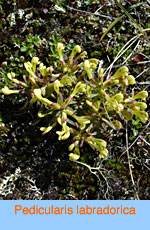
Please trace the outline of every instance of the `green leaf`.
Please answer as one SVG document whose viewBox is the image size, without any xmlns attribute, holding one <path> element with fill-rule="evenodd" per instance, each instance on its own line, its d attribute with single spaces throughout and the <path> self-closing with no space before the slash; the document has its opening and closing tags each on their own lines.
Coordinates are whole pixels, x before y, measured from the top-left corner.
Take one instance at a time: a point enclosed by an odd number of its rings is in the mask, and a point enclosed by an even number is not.
<svg viewBox="0 0 150 230">
<path fill-rule="evenodd" d="M 28 48 L 27 47 L 23 47 L 20 49 L 22 52 L 26 52 Z"/>
<path fill-rule="evenodd" d="M 116 128 L 111 121 L 106 120 L 108 119 L 102 118 L 102 120 L 112 128 L 116 130 Z"/>
<path fill-rule="evenodd" d="M 138 135 L 138 129 L 137 131 L 134 127 L 133 131 L 133 135 L 136 136 Z"/>
<path fill-rule="evenodd" d="M 144 32 L 142 28 L 134 19 L 131 15 L 120 3 L 120 2 L 117 1 L 119 0 L 115 0 L 116 3 L 122 10 L 131 20 L 138 29 L 143 33 Z"/>
<path fill-rule="evenodd" d="M 101 37 L 99 41 L 100 43 L 106 35 L 118 22 L 123 18 L 124 14 L 122 14 L 114 20 L 107 29 Z"/>
<path fill-rule="evenodd" d="M 101 42 L 108 32 L 122 19 L 125 13 L 125 12 L 121 14 L 110 24 L 110 25 L 101 37 L 99 41 L 100 42 Z M 136 4 L 135 4 L 128 8 L 128 10 L 131 10 L 143 4 L 144 3 L 138 3 Z M 133 18 L 131 19 L 134 20 L 134 24 L 135 23 L 139 26 L 135 21 Z M 128 13 L 131 17 L 132 17 L 132 16 Z M 142 29 L 141 26 L 140 28 Z M 143 30 L 142 31 L 143 33 Z"/>
</svg>

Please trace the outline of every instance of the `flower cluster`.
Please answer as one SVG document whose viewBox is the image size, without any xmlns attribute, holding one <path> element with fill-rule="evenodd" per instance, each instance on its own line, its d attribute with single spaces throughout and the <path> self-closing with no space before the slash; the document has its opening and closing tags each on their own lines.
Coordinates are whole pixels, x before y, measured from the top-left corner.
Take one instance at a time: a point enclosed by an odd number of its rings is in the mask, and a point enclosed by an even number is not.
<svg viewBox="0 0 150 230">
<path fill-rule="evenodd" d="M 100 157 L 108 157 L 107 143 L 103 139 L 99 138 L 100 130 L 103 124 L 107 125 L 116 130 L 122 128 L 122 122 L 125 120 L 131 120 L 135 116 L 137 120 L 138 120 L 144 123 L 148 120 L 148 115 L 145 111 L 147 104 L 140 100 L 145 100 L 148 95 L 147 91 L 142 91 L 131 97 L 127 93 L 126 86 L 135 84 L 135 80 L 133 76 L 129 74 L 128 68 L 124 66 L 118 69 L 109 79 L 105 79 L 102 68 L 98 71 L 99 60 L 94 58 L 88 59 L 86 51 L 81 52 L 81 48 L 78 44 L 74 47 L 69 57 L 66 59 L 63 53 L 64 45 L 58 42 L 58 51 L 59 63 L 56 63 L 47 67 L 42 63 L 40 62 L 38 57 L 33 57 L 31 62 L 23 63 L 29 75 L 23 76 L 23 81 L 19 81 L 15 76 L 15 73 L 8 73 L 8 78 L 10 81 L 10 87 L 6 86 L 0 90 L 4 95 L 26 93 L 31 97 L 30 102 L 31 104 L 37 101 L 41 102 L 41 107 L 37 117 L 42 118 L 46 116 L 50 116 L 48 127 L 41 127 L 40 130 L 42 131 L 43 135 L 51 131 L 54 127 L 58 128 L 57 132 L 59 141 L 67 140 L 68 138 L 72 138 L 72 143 L 69 147 L 70 152 L 69 156 L 71 160 L 77 160 L 80 156 L 80 150 L 86 142 L 88 144 L 94 149 L 98 150 Z"/>
</svg>

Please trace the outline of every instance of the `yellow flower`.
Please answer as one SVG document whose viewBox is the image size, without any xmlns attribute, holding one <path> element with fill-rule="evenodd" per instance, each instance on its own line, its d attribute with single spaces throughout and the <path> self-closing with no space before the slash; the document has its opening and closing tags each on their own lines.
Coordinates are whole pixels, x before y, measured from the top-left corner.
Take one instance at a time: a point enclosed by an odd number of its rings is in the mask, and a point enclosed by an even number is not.
<svg viewBox="0 0 150 230">
<path fill-rule="evenodd" d="M 113 76 L 113 78 L 118 79 L 123 78 L 127 76 L 128 76 L 128 71 L 129 71 L 127 67 L 125 66 L 121 67 L 120 67 Z"/>
<path fill-rule="evenodd" d="M 128 121 L 132 119 L 133 116 L 132 113 L 126 110 L 123 110 L 122 113 L 123 117 Z"/>
<path fill-rule="evenodd" d="M 120 123 L 118 120 L 113 120 L 112 123 L 117 129 L 121 129 L 122 127 L 121 121 Z"/>
<path fill-rule="evenodd" d="M 92 87 L 88 85 L 87 88 L 87 94 L 89 97 L 92 93 L 93 88 Z"/>
<path fill-rule="evenodd" d="M 32 82 L 35 86 L 36 84 L 35 79 L 37 78 L 32 69 L 32 64 L 30 62 L 26 62 L 25 64 L 24 62 L 24 65 L 26 69 L 29 73 L 31 77 L 31 82 L 32 80 L 31 84 Z"/>
<path fill-rule="evenodd" d="M 75 60 L 77 61 L 78 59 L 82 58 L 86 58 L 87 57 L 87 53 L 88 52 L 84 51 L 79 55 L 77 56 Z"/>
<path fill-rule="evenodd" d="M 58 94 L 59 94 L 59 88 L 64 86 L 62 85 L 64 84 L 61 84 L 59 80 L 55 80 L 53 83 L 55 92 Z"/>
<path fill-rule="evenodd" d="M 113 96 L 113 100 L 114 99 L 118 102 L 122 102 L 124 97 L 122 93 L 117 93 L 117 94 Z"/>
<path fill-rule="evenodd" d="M 90 64 L 92 64 L 92 63 L 96 65 L 97 66 L 99 62 L 99 60 L 95 58 L 90 58 L 92 59 L 89 59 Z"/>
<path fill-rule="evenodd" d="M 33 57 L 31 61 L 33 71 L 34 73 L 36 69 L 36 65 L 39 64 L 39 58 L 37 57 Z"/>
<path fill-rule="evenodd" d="M 41 93 L 41 89 L 34 89 L 34 91 L 33 91 L 38 100 L 39 100 L 44 104 L 48 106 L 56 109 L 60 109 L 60 106 L 56 103 L 52 102 L 46 98 L 42 97 Z"/>
<path fill-rule="evenodd" d="M 72 86 L 73 79 L 72 78 L 68 76 L 64 76 L 60 81 L 60 83 L 65 84 L 69 84 L 67 85 Z"/>
<path fill-rule="evenodd" d="M 148 92 L 146 91 L 142 91 L 140 92 L 133 97 L 131 98 L 134 100 L 139 99 L 146 100 L 146 97 L 148 97 Z"/>
<path fill-rule="evenodd" d="M 39 66 L 39 70 L 41 74 L 43 77 L 48 75 L 46 65 L 45 67 L 43 63 L 42 62 Z"/>
<path fill-rule="evenodd" d="M 116 101 L 114 98 L 108 97 L 107 100 L 107 107 L 109 111 L 112 111 L 117 109 L 118 105 L 117 99 Z"/>
<path fill-rule="evenodd" d="M 58 43 L 57 47 L 58 51 L 59 59 L 62 60 L 63 59 L 63 55 L 62 52 L 64 49 L 64 45 L 62 43 Z"/>
<path fill-rule="evenodd" d="M 102 158 L 107 158 L 108 156 L 108 151 L 109 150 L 105 149 L 101 151 L 100 152 L 99 157 Z"/>
<path fill-rule="evenodd" d="M 12 73 L 8 73 L 7 76 L 11 81 L 14 77 L 15 79 L 15 73 L 11 72 Z"/>
<path fill-rule="evenodd" d="M 89 116 L 78 116 L 74 115 L 73 118 L 75 118 L 80 125 L 80 129 L 84 129 L 86 125 L 90 123 L 89 117 L 90 118 Z"/>
<path fill-rule="evenodd" d="M 86 72 L 89 79 L 89 80 L 93 79 L 92 73 L 90 69 L 90 64 L 89 60 L 86 60 L 84 63 L 84 68 Z"/>
<path fill-rule="evenodd" d="M 107 145 L 105 141 L 101 139 L 95 138 L 92 136 L 86 138 L 86 142 L 92 146 L 99 151 L 100 154 L 99 155 L 100 158 L 103 158 L 108 156 L 108 150 L 106 149 L 106 145 Z"/>
<path fill-rule="evenodd" d="M 6 85 L 5 87 L 1 89 L 1 92 L 6 95 L 15 94 L 19 94 L 20 91 L 18 90 L 10 90 Z"/>
<path fill-rule="evenodd" d="M 136 107 L 137 105 L 141 110 L 145 110 L 147 108 L 147 104 L 143 102 L 136 102 L 134 103 Z"/>
<path fill-rule="evenodd" d="M 135 116 L 139 118 L 142 123 L 145 123 L 148 119 L 148 114 L 144 111 L 134 111 L 132 112 L 136 115 Z"/>
<path fill-rule="evenodd" d="M 63 124 L 63 126 L 62 131 L 57 131 L 56 133 L 58 134 L 59 138 L 57 139 L 61 140 L 65 140 L 69 138 L 70 134 L 70 128 L 65 124 Z"/>
<path fill-rule="evenodd" d="M 73 97 L 79 92 L 85 92 L 86 88 L 86 85 L 84 83 L 80 82 L 78 82 L 75 87 L 73 91 L 70 96 Z"/>
<path fill-rule="evenodd" d="M 73 57 L 77 54 L 75 53 L 80 53 L 81 51 L 81 47 L 78 45 L 76 45 L 73 49 L 70 56 L 71 58 L 75 58 Z"/>
<path fill-rule="evenodd" d="M 135 78 L 131 75 L 129 75 L 128 77 L 127 75 L 128 85 L 132 85 L 136 83 Z"/>
</svg>

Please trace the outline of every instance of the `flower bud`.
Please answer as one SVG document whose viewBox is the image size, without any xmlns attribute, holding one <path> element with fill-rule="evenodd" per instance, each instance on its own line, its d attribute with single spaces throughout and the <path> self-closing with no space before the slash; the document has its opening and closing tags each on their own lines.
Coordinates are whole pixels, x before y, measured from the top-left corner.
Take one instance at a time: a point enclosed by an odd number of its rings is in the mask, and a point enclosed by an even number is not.
<svg viewBox="0 0 150 230">
<path fill-rule="evenodd" d="M 39 129 L 43 132 L 42 135 L 43 135 L 51 131 L 53 127 L 51 126 L 47 127 L 42 127 Z"/>
<path fill-rule="evenodd" d="M 64 112 L 62 112 L 62 123 L 66 123 L 67 119 L 67 114 Z"/>
<path fill-rule="evenodd" d="M 81 156 L 73 153 L 70 153 L 69 155 L 69 159 L 73 161 L 77 161 L 80 157 Z"/>
<path fill-rule="evenodd" d="M 7 62 L 5 61 L 3 62 L 2 62 L 1 66 L 3 69 L 7 67 Z"/>
<path fill-rule="evenodd" d="M 70 145 L 68 149 L 70 151 L 72 151 L 79 143 L 79 141 L 76 141 Z"/>
</svg>

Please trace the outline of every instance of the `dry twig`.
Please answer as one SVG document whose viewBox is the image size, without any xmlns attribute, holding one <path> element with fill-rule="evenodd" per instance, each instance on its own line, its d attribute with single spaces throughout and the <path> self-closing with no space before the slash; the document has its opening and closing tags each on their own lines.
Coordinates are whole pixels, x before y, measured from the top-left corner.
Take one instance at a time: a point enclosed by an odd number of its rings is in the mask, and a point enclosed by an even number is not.
<svg viewBox="0 0 150 230">
<path fill-rule="evenodd" d="M 139 201 L 139 196 L 137 190 L 137 189 L 133 176 L 131 162 L 129 153 L 128 138 L 128 128 L 127 124 L 128 124 L 126 121 L 126 149 L 128 161 L 130 175 L 131 177 L 131 179 L 135 193 L 137 201 L 138 199 Z"/>
</svg>

